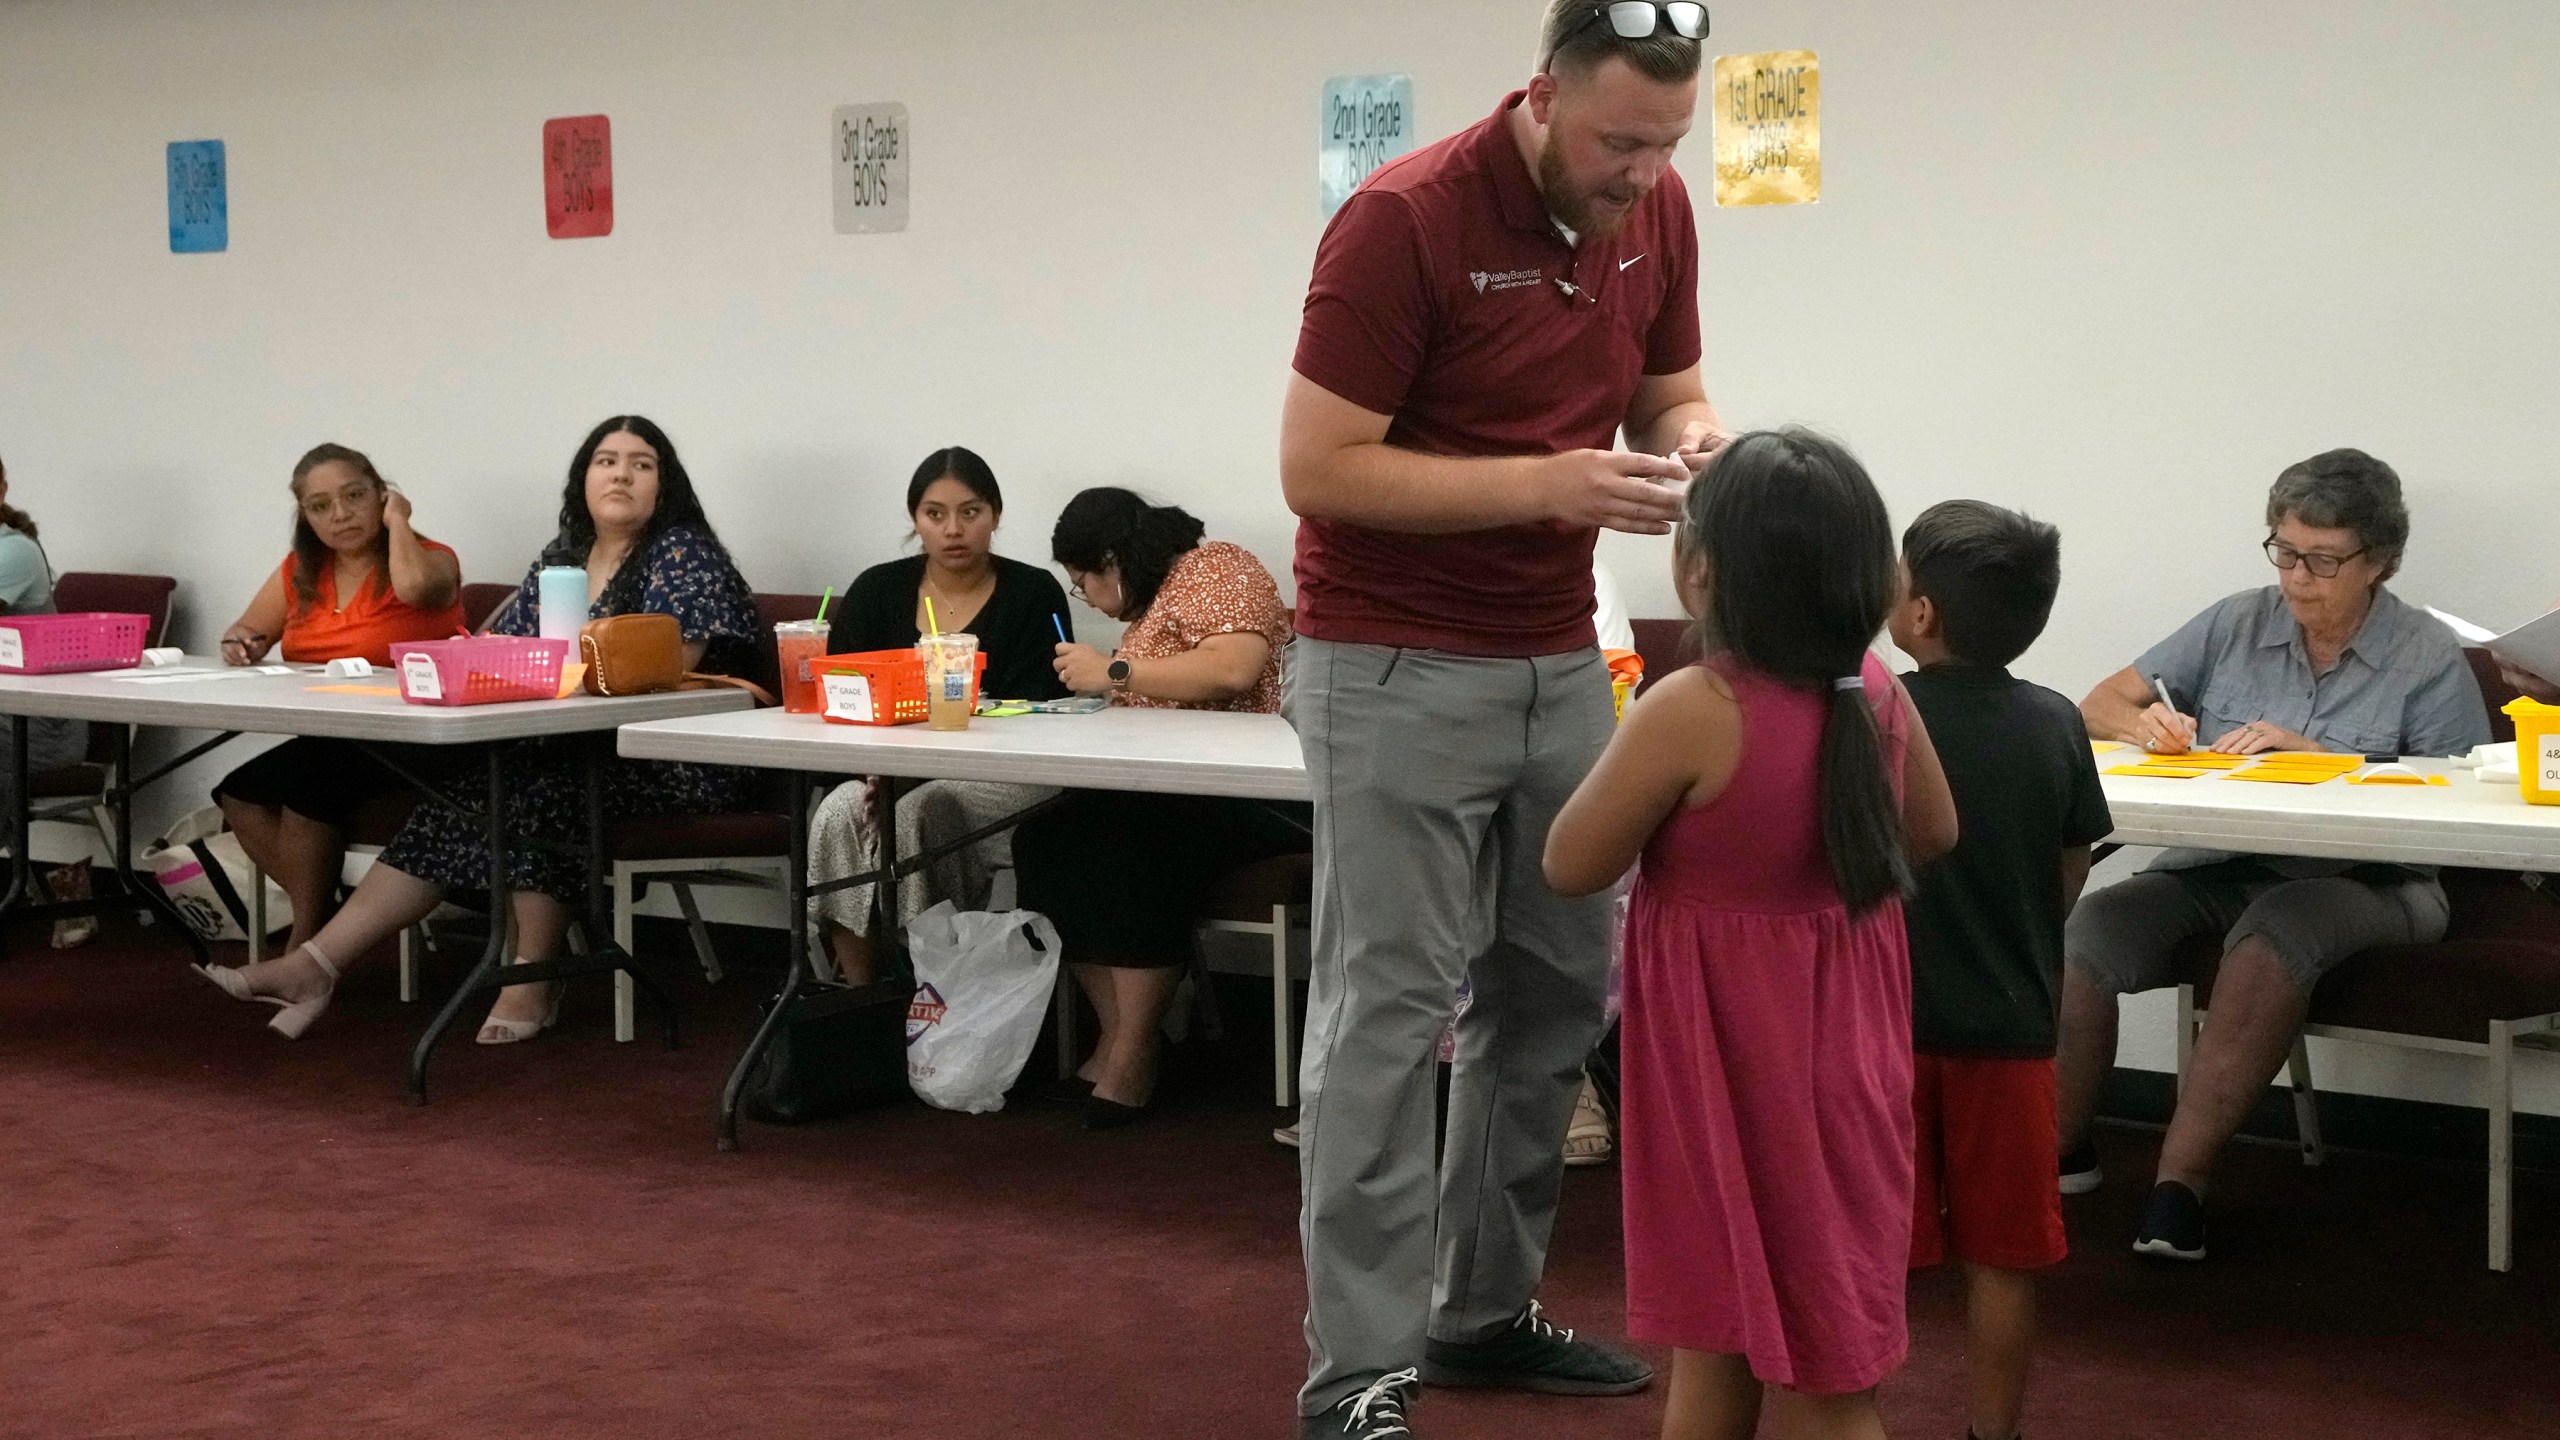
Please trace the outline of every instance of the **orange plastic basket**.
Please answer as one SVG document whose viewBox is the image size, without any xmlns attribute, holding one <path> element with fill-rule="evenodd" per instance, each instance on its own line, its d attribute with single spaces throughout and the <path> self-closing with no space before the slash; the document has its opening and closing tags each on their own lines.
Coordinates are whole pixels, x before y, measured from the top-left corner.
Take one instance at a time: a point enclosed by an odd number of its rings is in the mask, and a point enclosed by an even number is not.
<svg viewBox="0 0 2560 1440">
<path fill-rule="evenodd" d="M 822 718 L 833 724 L 888 726 L 925 722 L 928 716 L 924 661 L 918 650 L 906 649 L 824 656 L 810 662 L 811 673 L 819 679 L 824 698 Z M 974 707 L 987 658 L 983 651 L 976 653 L 971 702 Z"/>
</svg>

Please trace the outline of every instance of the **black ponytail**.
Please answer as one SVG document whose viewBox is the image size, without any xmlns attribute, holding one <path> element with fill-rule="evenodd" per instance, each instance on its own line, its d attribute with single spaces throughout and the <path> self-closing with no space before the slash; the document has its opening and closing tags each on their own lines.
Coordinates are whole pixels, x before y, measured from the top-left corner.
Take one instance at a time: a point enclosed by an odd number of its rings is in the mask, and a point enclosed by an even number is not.
<svg viewBox="0 0 2560 1440">
<path fill-rule="evenodd" d="M 1890 521 L 1881 497 L 1858 461 L 1836 442 L 1801 429 L 1752 432 L 1735 439 L 1688 495 L 1683 549 L 1706 567 L 1704 641 L 1766 675 L 1820 692 L 1827 707 L 1820 748 L 1820 814 L 1824 844 L 1839 894 L 1853 914 L 1914 889 L 1901 812 L 1873 707 L 1886 698 L 1838 683 L 1862 676 L 1870 647 L 1894 602 L 1898 577 Z"/>
<path fill-rule="evenodd" d="M 1135 493 L 1120 487 L 1098 487 L 1079 493 L 1063 509 L 1053 531 L 1053 560 L 1068 569 L 1092 573 L 1118 563 L 1124 610 L 1116 619 L 1135 620 L 1146 612 L 1173 566 L 1203 540 L 1205 525 L 1178 506 L 1154 506 Z"/>
</svg>

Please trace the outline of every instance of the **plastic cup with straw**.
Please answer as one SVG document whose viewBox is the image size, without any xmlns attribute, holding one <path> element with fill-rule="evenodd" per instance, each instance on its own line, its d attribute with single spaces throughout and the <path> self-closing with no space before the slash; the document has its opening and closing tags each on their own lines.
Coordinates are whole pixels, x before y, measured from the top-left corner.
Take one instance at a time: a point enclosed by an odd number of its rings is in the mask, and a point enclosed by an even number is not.
<svg viewBox="0 0 2560 1440">
<path fill-rule="evenodd" d="M 929 727 L 938 730 L 966 729 L 973 701 L 977 637 L 964 632 L 942 633 L 930 595 L 923 597 L 928 629 L 919 646 L 924 662 Z"/>
<path fill-rule="evenodd" d="M 787 713 L 814 714 L 824 710 L 823 682 L 814 670 L 814 663 L 825 654 L 829 634 L 824 616 L 832 594 L 831 586 L 823 596 L 816 618 L 804 621 L 782 621 L 775 624 L 776 656 L 782 682 L 784 708 Z"/>
</svg>

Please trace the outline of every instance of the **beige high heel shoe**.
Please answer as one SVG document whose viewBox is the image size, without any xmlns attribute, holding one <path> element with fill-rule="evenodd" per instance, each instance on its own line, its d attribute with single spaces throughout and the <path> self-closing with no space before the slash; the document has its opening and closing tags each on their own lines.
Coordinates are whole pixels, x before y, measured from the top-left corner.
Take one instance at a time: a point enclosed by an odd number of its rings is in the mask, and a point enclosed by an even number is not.
<svg viewBox="0 0 2560 1440">
<path fill-rule="evenodd" d="M 317 994 L 296 1001 L 257 992 L 250 987 L 242 968 L 197 965 L 190 967 L 235 999 L 277 1007 L 278 1013 L 269 1020 L 269 1028 L 287 1039 L 297 1039 L 329 1007 L 340 972 L 331 959 L 315 944 L 307 942 L 301 947 L 323 974 L 326 984 Z"/>
<path fill-rule="evenodd" d="M 549 984 L 550 993 L 548 1005 L 539 1021 L 508 1020 L 492 1017 L 486 1019 L 476 1038 L 477 1043 L 484 1045 L 501 1045 L 519 1043 L 533 1039 L 556 1025 L 565 995 L 566 985 L 564 981 L 554 981 Z"/>
</svg>

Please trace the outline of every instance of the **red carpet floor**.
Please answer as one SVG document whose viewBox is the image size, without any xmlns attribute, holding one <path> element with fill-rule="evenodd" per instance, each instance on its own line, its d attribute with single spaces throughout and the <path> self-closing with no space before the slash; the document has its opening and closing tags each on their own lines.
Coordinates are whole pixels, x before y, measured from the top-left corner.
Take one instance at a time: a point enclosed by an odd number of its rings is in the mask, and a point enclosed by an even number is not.
<svg viewBox="0 0 2560 1440">
<path fill-rule="evenodd" d="M 513 1050 L 447 1046 L 428 1108 L 402 1103 L 399 1062 L 423 1012 L 395 1001 L 387 964 L 365 970 L 307 1040 L 289 1045 L 183 969 L 174 946 L 122 929 L 65 956 L 22 928 L 0 970 L 0 1433 L 8 1436 L 747 1437 L 1284 1436 L 1301 1364 L 1293 1154 L 1270 1143 L 1264 1055 L 1248 1026 L 1187 1078 L 1157 1123 L 1088 1137 L 1064 1110 L 1028 1105 L 983 1118 L 901 1109 L 796 1132 L 753 1127 L 741 1154 L 714 1152 L 711 1102 L 762 981 L 696 989 L 685 1049 L 610 1043 L 600 981 L 573 995 L 563 1033 Z M 2054 1275 L 2030 1433 L 2039 1437 L 2560 1437 L 2560 1182 L 2532 1175 L 2519 1184 L 2519 1271 L 2500 1278 L 2481 1269 L 2481 1182 L 2468 1168 L 2347 1155 L 2314 1173 L 2273 1148 L 2243 1148 L 2231 1166 L 2209 1266 L 2160 1269 L 2123 1253 L 2153 1141 L 2129 1130 L 2106 1140 L 2115 1181 L 2072 1209 L 2077 1257 Z M 1545 1298 L 1558 1320 L 1608 1334 L 1621 1328 L 1615 1171 L 1573 1174 Z M 1657 1432 L 1659 1396 L 1595 1402 L 1432 1394 L 1416 1416 L 1425 1437 L 1640 1437 Z M 1914 1287 L 1912 1363 L 1884 1391 L 1897 1435 L 1955 1437 L 1964 1431 L 1957 1296 L 1945 1278 Z"/>
</svg>

